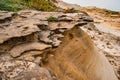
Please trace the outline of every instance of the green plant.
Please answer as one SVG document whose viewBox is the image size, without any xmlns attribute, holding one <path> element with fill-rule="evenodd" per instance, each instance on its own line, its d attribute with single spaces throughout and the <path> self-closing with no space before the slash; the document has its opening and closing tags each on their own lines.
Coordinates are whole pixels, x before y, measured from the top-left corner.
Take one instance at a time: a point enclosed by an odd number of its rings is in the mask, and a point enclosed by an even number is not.
<svg viewBox="0 0 120 80">
<path fill-rule="evenodd" d="M 58 21 L 59 20 L 55 17 L 51 16 L 47 19 L 47 21 L 52 22 Z"/>
<path fill-rule="evenodd" d="M 21 0 L 0 0 L 0 10 L 11 11 L 15 11 L 15 12 L 25 8 L 25 7 L 22 2 Z"/>
<path fill-rule="evenodd" d="M 31 8 L 32 8 L 43 11 L 55 11 L 57 8 L 54 4 L 49 1 L 45 0 L 0 0 L 0 10 L 11 11 L 18 11 L 22 9 Z"/>
</svg>

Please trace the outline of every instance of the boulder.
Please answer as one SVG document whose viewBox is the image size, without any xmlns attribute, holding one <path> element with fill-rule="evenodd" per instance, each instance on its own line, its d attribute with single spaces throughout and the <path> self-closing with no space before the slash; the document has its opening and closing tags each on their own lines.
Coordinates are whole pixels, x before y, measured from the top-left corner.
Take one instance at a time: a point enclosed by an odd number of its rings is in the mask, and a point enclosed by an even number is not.
<svg viewBox="0 0 120 80">
<path fill-rule="evenodd" d="M 95 47 L 95 46 L 88 35 L 79 28 L 77 27 L 72 28 L 72 29 L 67 31 L 64 36 L 65 36 L 61 45 L 53 52 L 54 56 L 50 56 L 48 59 L 48 63 L 46 65 L 45 63 L 46 67 L 47 68 L 53 71 L 58 79 L 63 80 L 118 80 L 114 72 L 112 67 L 108 61 L 103 54 L 99 54 L 99 53 Z"/>
</svg>

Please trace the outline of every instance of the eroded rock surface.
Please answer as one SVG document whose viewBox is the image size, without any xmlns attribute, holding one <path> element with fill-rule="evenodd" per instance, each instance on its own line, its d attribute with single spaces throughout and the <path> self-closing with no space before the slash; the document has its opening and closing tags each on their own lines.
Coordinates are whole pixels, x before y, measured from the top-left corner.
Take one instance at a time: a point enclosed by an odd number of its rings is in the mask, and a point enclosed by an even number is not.
<svg viewBox="0 0 120 80">
<path fill-rule="evenodd" d="M 77 27 L 74 27 L 74 28 L 66 32 L 65 35 L 62 45 L 61 45 L 57 48 L 55 52 L 52 53 L 55 55 L 48 58 L 48 62 L 45 66 L 49 69 L 53 71 L 59 79 L 60 80 L 117 80 L 117 78 L 114 74 L 114 71 L 112 70 L 112 66 L 109 64 L 107 60 L 103 54 L 98 54 L 97 50 L 92 42 L 90 38 L 87 34 Z M 55 66 L 52 66 L 53 65 Z M 111 76 L 113 77 L 110 77 Z"/>
<path fill-rule="evenodd" d="M 93 24 L 89 24 L 83 27 L 81 28 L 90 35 L 92 40 L 93 40 L 96 46 L 96 48 L 97 46 L 100 54 L 104 54 L 107 58 L 113 67 L 115 71 L 116 74 L 119 78 L 120 80 L 120 72 L 119 74 L 120 68 L 120 49 L 119 51 L 120 47 L 120 37 L 111 33 L 105 32 L 101 30 L 98 29 L 98 27 L 95 27 L 98 25 L 94 26 Z M 104 30 L 104 25 L 103 28 Z"/>
<path fill-rule="evenodd" d="M 10 14 L 10 16 L 3 15 L 2 20 L 5 22 L 0 23 L 0 75 L 2 79 L 3 80 L 7 79 L 8 80 L 117 80 L 116 76 L 111 66 L 104 56 L 104 55 L 98 53 L 98 52 L 94 45 L 87 34 L 83 32 L 80 28 L 93 22 L 93 19 L 91 18 L 86 14 L 82 12 L 77 13 L 73 13 L 51 12 L 43 12 L 32 10 L 22 10 L 24 11 L 20 11 L 14 15 L 14 17 L 11 15 L 14 13 L 9 12 L 5 12 L 5 15 L 6 14 Z M 55 19 L 56 20 L 50 20 L 51 17 Z M 4 13 L 3 11 L 0 11 L 0 13 Z M 8 18 L 6 17 L 10 17 L 10 21 Z"/>
<path fill-rule="evenodd" d="M 41 79 L 48 80 L 52 80 L 52 78 L 49 72 L 49 71 L 44 68 L 38 67 L 40 66 L 32 62 L 21 60 L 11 60 L 9 61 L 4 61 L 0 63 L 0 73 L 1 71 L 0 75 L 2 76 L 2 80 L 43 80 Z"/>
</svg>

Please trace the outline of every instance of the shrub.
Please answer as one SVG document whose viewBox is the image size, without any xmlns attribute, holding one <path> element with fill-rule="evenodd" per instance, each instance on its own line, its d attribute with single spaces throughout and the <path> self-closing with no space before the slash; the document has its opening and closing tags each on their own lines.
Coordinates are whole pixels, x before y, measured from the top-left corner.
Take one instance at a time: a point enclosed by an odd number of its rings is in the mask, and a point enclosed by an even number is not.
<svg viewBox="0 0 120 80">
<path fill-rule="evenodd" d="M 55 17 L 51 16 L 47 19 L 47 21 L 52 22 L 58 21 L 59 20 Z"/>
</svg>

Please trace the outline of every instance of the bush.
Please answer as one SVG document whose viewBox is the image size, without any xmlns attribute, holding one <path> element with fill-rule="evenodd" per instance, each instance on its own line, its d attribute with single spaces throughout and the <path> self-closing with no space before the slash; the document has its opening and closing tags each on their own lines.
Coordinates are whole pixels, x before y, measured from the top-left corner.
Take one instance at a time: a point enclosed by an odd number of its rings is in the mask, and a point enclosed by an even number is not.
<svg viewBox="0 0 120 80">
<path fill-rule="evenodd" d="M 59 20 L 55 17 L 51 16 L 46 20 L 50 22 L 55 22 Z"/>
</svg>

